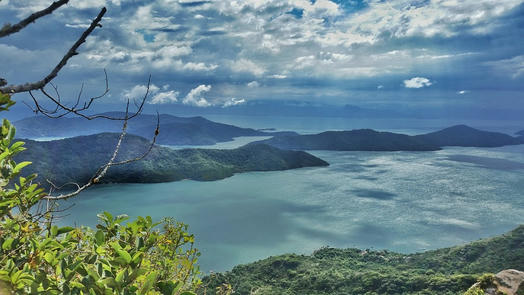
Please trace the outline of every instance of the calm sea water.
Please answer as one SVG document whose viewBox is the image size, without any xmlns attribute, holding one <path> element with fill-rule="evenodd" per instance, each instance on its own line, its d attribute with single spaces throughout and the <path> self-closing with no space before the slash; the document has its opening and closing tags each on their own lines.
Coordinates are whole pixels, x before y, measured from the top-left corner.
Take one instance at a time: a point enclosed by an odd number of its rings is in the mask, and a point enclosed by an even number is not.
<svg viewBox="0 0 524 295">
<path fill-rule="evenodd" d="M 497 148 L 449 148 L 435 152 L 339 152 L 317 151 L 312 153 L 330 163 L 330 167 L 296 169 L 287 171 L 243 173 L 224 180 L 209 182 L 185 181 L 156 184 L 134 184 L 102 185 L 88 191 L 73 200 L 76 205 L 69 211 L 70 215 L 60 222 L 95 225 L 96 214 L 105 209 L 117 214 L 125 213 L 131 216 L 149 215 L 158 220 L 164 216 L 171 216 L 190 225 L 190 231 L 196 235 L 198 247 L 202 253 L 200 264 L 203 271 L 224 271 L 236 265 L 283 253 L 309 253 L 323 246 L 387 249 L 403 252 L 414 252 L 454 245 L 505 232 L 524 222 L 524 145 Z"/>
</svg>

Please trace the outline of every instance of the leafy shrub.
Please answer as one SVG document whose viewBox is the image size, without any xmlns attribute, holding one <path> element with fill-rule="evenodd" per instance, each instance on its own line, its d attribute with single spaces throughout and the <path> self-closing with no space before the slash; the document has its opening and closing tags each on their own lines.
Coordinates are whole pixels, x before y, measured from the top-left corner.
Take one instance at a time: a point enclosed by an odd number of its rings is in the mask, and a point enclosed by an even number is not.
<svg viewBox="0 0 524 295">
<path fill-rule="evenodd" d="M 190 295 L 201 284 L 196 264 L 199 254 L 198 250 L 194 248 L 194 236 L 187 232 L 187 225 L 168 218 L 155 224 L 150 217 L 139 217 L 133 221 L 124 223 L 129 218 L 125 215 L 113 216 L 107 212 L 98 215 L 100 222 L 95 229 L 84 227 L 58 227 L 54 222 L 50 204 L 43 189 L 33 182 L 35 174 L 24 177 L 20 176 L 21 169 L 32 163 L 28 162 L 16 163 L 12 158 L 24 150 L 23 142 L 13 142 L 15 129 L 8 120 L 3 120 L 0 137 L 0 284 L 1 292 L 32 294 L 169 294 Z M 0 110 L 5 110 L 13 104 L 9 96 L 0 93 Z"/>
</svg>

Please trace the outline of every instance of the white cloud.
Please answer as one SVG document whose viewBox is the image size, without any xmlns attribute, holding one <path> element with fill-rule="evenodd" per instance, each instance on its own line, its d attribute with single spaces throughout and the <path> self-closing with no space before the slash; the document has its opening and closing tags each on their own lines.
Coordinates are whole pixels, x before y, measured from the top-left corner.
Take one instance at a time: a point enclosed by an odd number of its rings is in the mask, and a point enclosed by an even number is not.
<svg viewBox="0 0 524 295">
<path fill-rule="evenodd" d="M 185 64 L 184 63 L 182 67 L 184 70 L 199 71 L 210 71 L 215 70 L 218 66 L 219 65 L 213 64 L 208 65 L 206 64 L 201 62 L 199 63 L 189 62 Z"/>
<path fill-rule="evenodd" d="M 256 81 L 252 81 L 248 83 L 247 82 L 247 87 L 252 88 L 256 88 L 260 86 L 260 84 Z"/>
<path fill-rule="evenodd" d="M 274 74 L 274 75 L 269 76 L 269 78 L 279 79 L 283 79 L 287 78 L 287 75 L 278 74 Z"/>
<path fill-rule="evenodd" d="M 383 85 L 379 85 L 378 84 L 377 89 L 382 89 L 385 87 Z"/>
<path fill-rule="evenodd" d="M 252 61 L 247 59 L 242 58 L 231 63 L 231 69 L 235 72 L 246 72 L 251 73 L 256 76 L 259 76 L 263 74 L 266 70 L 261 66 L 256 64 Z"/>
<path fill-rule="evenodd" d="M 327 17 L 340 15 L 341 11 L 336 3 L 328 0 L 318 0 L 313 3 L 308 0 L 290 0 L 291 4 L 300 9 L 304 9 L 304 15 L 317 18 Z"/>
<path fill-rule="evenodd" d="M 164 92 L 159 92 L 154 95 L 149 103 L 152 104 L 161 104 L 177 102 L 178 100 L 177 98 L 179 94 L 179 92 L 172 90 Z"/>
<path fill-rule="evenodd" d="M 83 23 L 80 23 L 76 24 L 65 24 L 66 27 L 81 29 L 87 29 L 90 25 L 91 24 Z"/>
<path fill-rule="evenodd" d="M 150 104 L 160 104 L 176 102 L 178 99 L 179 92 L 172 90 L 168 90 L 170 85 L 165 85 L 160 88 L 152 83 L 149 88 L 148 96 L 151 98 L 145 101 Z M 131 100 L 129 101 L 137 100 L 141 100 L 145 95 L 147 91 L 147 85 L 136 85 L 130 89 L 122 91 L 122 97 L 126 100 Z M 159 91 L 162 89 L 164 91 Z"/>
<path fill-rule="evenodd" d="M 404 80 L 403 82 L 405 87 L 408 88 L 419 88 L 428 87 L 432 85 L 433 84 L 428 78 L 420 77 L 415 77 L 408 80 Z"/>
<path fill-rule="evenodd" d="M 234 106 L 238 105 L 243 104 L 247 101 L 246 100 L 242 98 L 229 98 L 223 105 L 223 107 L 227 107 Z"/>
<path fill-rule="evenodd" d="M 466 94 L 470 92 L 469 90 L 461 90 L 457 92 L 457 94 L 462 95 Z"/>
<path fill-rule="evenodd" d="M 190 91 L 183 100 L 182 102 L 185 104 L 192 105 L 200 107 L 204 107 L 211 106 L 211 105 L 208 100 L 204 97 L 203 98 L 203 94 L 210 91 L 212 87 L 210 86 L 212 85 L 200 85 L 195 88 L 191 90 Z"/>
<path fill-rule="evenodd" d="M 145 95 L 147 93 L 148 89 L 146 85 L 135 85 L 133 88 L 126 90 L 123 91 L 122 95 L 125 100 L 131 100 L 142 99 Z M 158 92 L 160 88 L 153 84 L 152 83 L 149 87 L 149 94 L 154 94 Z"/>
</svg>

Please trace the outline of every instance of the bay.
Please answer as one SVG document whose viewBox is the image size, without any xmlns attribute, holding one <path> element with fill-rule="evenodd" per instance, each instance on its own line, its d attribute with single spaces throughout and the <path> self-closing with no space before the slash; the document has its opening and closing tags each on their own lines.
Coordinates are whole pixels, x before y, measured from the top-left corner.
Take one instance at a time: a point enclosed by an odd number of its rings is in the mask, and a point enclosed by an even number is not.
<svg viewBox="0 0 524 295">
<path fill-rule="evenodd" d="M 415 252 L 449 246 L 503 233 L 524 222 L 524 145 L 497 148 L 449 148 L 434 152 L 346 152 L 316 151 L 311 153 L 331 163 L 330 167 L 308 168 L 284 171 L 243 173 L 223 180 L 210 182 L 185 181 L 155 184 L 115 184 L 101 185 L 87 191 L 71 201 L 74 205 L 60 223 L 96 225 L 96 214 L 104 210 L 117 214 L 125 213 L 131 216 L 149 215 L 158 220 L 165 216 L 171 216 L 190 225 L 190 231 L 195 234 L 198 247 L 202 253 L 200 264 L 203 272 L 227 270 L 238 264 L 251 262 L 268 256 L 292 252 L 306 254 L 324 246 L 384 249 L 403 252 Z"/>
</svg>

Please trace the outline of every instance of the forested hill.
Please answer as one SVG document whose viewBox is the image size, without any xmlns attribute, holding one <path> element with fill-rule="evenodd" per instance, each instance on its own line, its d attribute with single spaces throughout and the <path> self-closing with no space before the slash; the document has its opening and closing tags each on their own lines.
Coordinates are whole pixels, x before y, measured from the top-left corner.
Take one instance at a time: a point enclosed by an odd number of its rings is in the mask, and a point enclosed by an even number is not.
<svg viewBox="0 0 524 295">
<path fill-rule="evenodd" d="M 513 137 L 502 133 L 482 131 L 463 125 L 457 125 L 436 132 L 420 135 L 412 136 L 388 132 L 380 132 L 369 129 L 365 129 L 346 131 L 328 131 L 317 134 L 305 135 L 300 135 L 280 136 L 261 141 L 254 143 L 265 143 L 280 148 L 298 150 L 332 150 L 355 151 L 427 151 L 438 150 L 445 146 L 482 147 L 498 147 L 508 145 L 524 144 L 524 137 Z"/>
<path fill-rule="evenodd" d="M 144 183 L 163 182 L 189 179 L 206 181 L 222 179 L 231 176 L 235 173 L 251 171 L 267 171 L 282 170 L 314 166 L 327 166 L 327 162 L 305 152 L 295 151 L 286 151 L 260 144 L 229 150 L 187 149 L 176 150 L 156 145 L 145 159 L 121 166 L 111 167 L 108 173 L 100 182 L 133 183 Z M 39 174 L 39 179 L 43 184 L 47 178 L 57 184 L 61 184 L 73 181 L 81 183 L 88 181 L 100 166 L 108 161 L 115 147 L 119 134 L 113 133 L 103 133 L 94 135 L 76 137 L 60 140 L 41 142 L 25 139 L 27 150 L 20 154 L 18 160 L 32 161 L 33 164 L 24 169 L 25 173 L 35 172 Z M 127 135 L 116 160 L 123 160 L 138 157 L 148 148 L 150 143 L 146 139 L 132 135 Z"/>
<path fill-rule="evenodd" d="M 249 264 L 237 266 L 230 272 L 214 274 L 203 279 L 209 291 L 224 283 L 230 283 L 237 294 L 306 294 L 458 294 L 462 294 L 484 273 L 496 273 L 504 269 L 522 269 L 524 265 L 524 224 L 507 234 L 493 238 L 476 241 L 465 245 L 414 254 L 402 254 L 386 251 L 377 251 L 350 249 L 323 248 L 308 256 L 291 254 L 272 257 Z"/>
<path fill-rule="evenodd" d="M 171 145 L 210 145 L 220 142 L 232 141 L 234 137 L 245 136 L 254 136 L 277 135 L 280 133 L 259 131 L 249 128 L 242 128 L 235 126 L 211 121 L 201 117 L 180 117 L 164 114 L 160 116 L 160 133 L 157 139 L 158 144 Z M 42 116 L 34 116 L 17 121 L 13 124 L 17 127 L 17 136 L 21 138 L 62 137 L 70 137 L 82 135 L 90 135 L 105 132 L 120 132 L 122 125 L 122 121 L 116 121 L 101 119 L 88 120 L 78 117 L 53 119 Z M 152 138 L 157 122 L 157 115 L 140 114 L 140 115 L 128 121 L 128 133 L 148 138 Z M 112 117 L 124 117 L 124 113 L 112 112 L 103 114 Z"/>
</svg>

